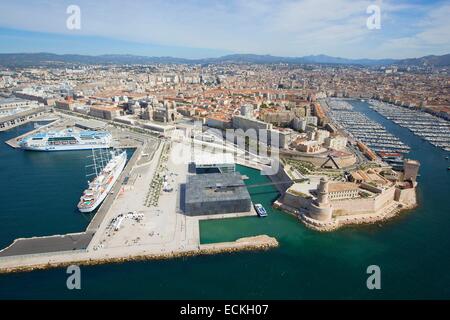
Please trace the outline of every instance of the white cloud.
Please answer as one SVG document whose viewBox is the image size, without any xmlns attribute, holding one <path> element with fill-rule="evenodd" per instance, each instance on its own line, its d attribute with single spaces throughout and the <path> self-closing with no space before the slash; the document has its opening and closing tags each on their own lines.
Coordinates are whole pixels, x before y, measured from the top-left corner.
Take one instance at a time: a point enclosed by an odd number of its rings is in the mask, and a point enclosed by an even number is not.
<svg viewBox="0 0 450 320">
<path fill-rule="evenodd" d="M 99 36 L 131 41 L 164 45 L 215 49 L 227 51 L 296 56 L 321 53 L 349 57 L 384 57 L 401 54 L 398 49 L 403 44 L 419 53 L 427 50 L 442 51 L 450 51 L 448 34 L 450 6 L 442 5 L 438 8 L 427 6 L 389 1 L 355 0 L 202 0 L 190 0 L 180 1 L 168 0 L 88 1 L 84 0 L 64 1 L 32 0 L 30 1 L 0 2 L 0 25 L 13 28 L 63 34 L 75 34 Z M 82 14 L 82 29 L 75 32 L 66 29 L 66 7 L 72 3 L 80 5 Z M 382 9 L 382 29 L 375 31 L 366 29 L 367 5 L 379 2 Z M 409 21 L 400 15 L 406 15 L 412 10 L 422 14 L 422 19 Z"/>
<path fill-rule="evenodd" d="M 410 28 L 415 31 L 409 35 L 400 37 L 393 37 L 385 41 L 377 50 L 380 54 L 381 52 L 393 57 L 414 57 L 432 54 L 446 54 L 450 52 L 450 4 L 445 4 L 429 9 L 420 19 L 411 21 Z"/>
</svg>

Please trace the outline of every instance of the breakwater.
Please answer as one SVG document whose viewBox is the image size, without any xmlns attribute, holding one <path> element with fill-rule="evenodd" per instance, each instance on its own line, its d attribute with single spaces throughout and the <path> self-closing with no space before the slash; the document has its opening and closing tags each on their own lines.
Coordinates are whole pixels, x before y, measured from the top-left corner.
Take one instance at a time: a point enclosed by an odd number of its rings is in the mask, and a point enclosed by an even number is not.
<svg viewBox="0 0 450 320">
<path fill-rule="evenodd" d="M 75 264 L 84 266 L 117 263 L 122 263 L 132 261 L 159 260 L 179 258 L 201 255 L 208 255 L 228 253 L 232 253 L 242 251 L 267 250 L 278 247 L 279 243 L 275 238 L 264 235 L 241 238 L 235 241 L 200 245 L 197 248 L 184 250 L 166 252 L 150 253 L 141 253 L 126 255 L 120 253 L 116 255 L 114 252 L 105 252 L 102 256 L 90 255 L 84 251 L 70 252 L 64 252 L 52 256 L 51 253 L 44 255 L 37 255 L 16 257 L 16 259 L 7 260 L 0 260 L 0 274 L 22 272 L 28 272 L 38 270 L 43 270 L 53 268 L 60 268 Z M 48 261 L 41 262 L 43 259 Z"/>
</svg>

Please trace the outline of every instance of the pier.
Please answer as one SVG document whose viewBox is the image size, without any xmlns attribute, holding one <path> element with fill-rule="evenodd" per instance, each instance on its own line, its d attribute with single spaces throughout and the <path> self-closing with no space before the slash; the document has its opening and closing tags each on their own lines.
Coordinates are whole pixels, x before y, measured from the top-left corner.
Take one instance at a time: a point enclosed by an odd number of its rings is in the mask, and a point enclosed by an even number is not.
<svg viewBox="0 0 450 320">
<path fill-rule="evenodd" d="M 392 121 L 398 125 L 408 129 L 414 134 L 437 147 L 450 152 L 450 122 L 427 113 L 420 111 L 372 100 L 370 101 L 370 108 L 386 118 Z"/>
<path fill-rule="evenodd" d="M 133 133 L 134 143 L 126 142 L 127 146 L 135 149 L 132 156 L 128 161 L 121 175 L 111 190 L 99 208 L 84 232 L 61 235 L 54 235 L 38 237 L 16 239 L 10 246 L 0 250 L 0 266 L 2 257 L 21 256 L 26 255 L 45 254 L 77 250 L 86 250 L 95 233 L 115 199 L 125 179 L 140 158 L 143 149 L 147 150 L 147 153 L 151 149 L 155 142 L 153 138 L 149 139 L 146 136 Z M 53 128 L 57 127 L 62 128 L 69 125 L 74 125 L 74 119 L 68 118 L 64 117 L 46 118 L 44 120 L 40 119 L 39 121 L 52 121 L 52 122 L 9 140 L 6 143 L 14 148 L 18 147 L 17 142 L 23 138 L 32 134 Z M 123 143 L 118 144 L 123 147 Z M 140 144 L 135 142 L 140 141 Z"/>
<path fill-rule="evenodd" d="M 340 128 L 349 134 L 352 139 L 362 142 L 372 150 L 376 152 L 388 152 L 409 153 L 410 148 L 396 137 L 390 133 L 381 125 L 371 120 L 363 114 L 354 110 L 352 105 L 346 101 L 333 99 L 326 102 L 329 108 L 329 115 L 339 129 Z"/>
<path fill-rule="evenodd" d="M 117 196 L 124 182 L 125 178 L 129 176 L 130 172 L 140 157 L 143 147 L 149 142 L 144 142 L 144 146 L 138 146 L 134 151 L 132 157 L 128 161 L 122 173 L 105 199 L 97 211 L 95 215 L 87 227 L 86 232 L 95 233 L 104 219 L 106 214 L 110 208 L 113 202 Z"/>
<path fill-rule="evenodd" d="M 132 250 L 124 251 L 115 250 L 105 254 L 90 254 L 85 251 L 63 252 L 56 254 L 40 254 L 25 256 L 19 256 L 4 258 L 0 265 L 0 274 L 4 273 L 25 272 L 61 267 L 66 267 L 73 264 L 82 265 L 94 265 L 116 263 L 122 263 L 128 261 L 157 260 L 178 258 L 201 255 L 207 255 L 225 253 L 231 253 L 240 251 L 267 250 L 278 247 L 279 243 L 275 238 L 264 235 L 241 238 L 235 241 L 201 245 L 189 248 L 178 250 L 154 252 L 145 250 L 136 251 Z"/>
<path fill-rule="evenodd" d="M 43 254 L 51 252 L 59 252 L 79 250 L 85 250 L 92 239 L 93 233 L 89 232 L 80 232 L 82 233 L 77 233 L 61 235 L 27 238 L 21 238 L 17 239 L 8 247 L 0 251 L 0 257 L 19 256 L 28 255 Z"/>
<path fill-rule="evenodd" d="M 101 224 L 105 216 L 112 204 L 122 185 L 123 181 L 137 161 L 142 147 L 137 147 L 133 154 L 133 155 L 125 167 L 121 175 L 113 187 L 112 191 L 107 196 L 94 216 L 84 232 L 62 235 L 56 235 L 28 238 L 21 238 L 17 239 L 8 247 L 0 251 L 0 257 L 46 253 L 75 250 L 85 250 L 87 248 L 100 224 Z"/>
<path fill-rule="evenodd" d="M 132 156 L 127 163 L 123 172 L 86 228 L 84 232 L 69 234 L 17 239 L 8 247 L 0 251 L 0 273 L 5 272 L 27 271 L 76 264 L 86 265 L 148 259 L 165 259 L 187 256 L 246 250 L 268 249 L 278 246 L 277 240 L 264 235 L 242 239 L 236 241 L 203 245 L 200 241 L 199 221 L 205 219 L 218 219 L 257 215 L 254 211 L 239 214 L 235 213 L 206 217 L 187 216 L 182 209 L 183 198 L 180 188 L 185 183 L 188 172 L 188 164 L 176 160 L 170 152 L 172 144 L 179 143 L 168 140 L 161 140 L 149 135 L 110 128 L 118 146 L 132 146 L 136 148 Z M 152 189 L 151 181 L 161 179 L 163 175 L 174 188 L 169 191 L 160 190 L 156 192 L 158 195 L 148 207 L 146 198 Z M 119 227 L 113 227 L 118 217 L 122 217 Z M 277 186 L 286 182 L 282 181 Z"/>
</svg>

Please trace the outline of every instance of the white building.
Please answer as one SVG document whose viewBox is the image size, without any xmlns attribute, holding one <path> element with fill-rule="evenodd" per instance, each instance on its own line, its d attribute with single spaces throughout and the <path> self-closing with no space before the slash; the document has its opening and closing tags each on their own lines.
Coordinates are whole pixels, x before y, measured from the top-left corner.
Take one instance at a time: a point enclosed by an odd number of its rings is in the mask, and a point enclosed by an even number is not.
<svg viewBox="0 0 450 320">
<path fill-rule="evenodd" d="M 317 126 L 318 122 L 318 118 L 315 116 L 308 116 L 306 117 L 305 117 L 307 124 L 308 124 L 312 125 Z"/>
<path fill-rule="evenodd" d="M 347 143 L 347 138 L 342 136 L 338 136 L 334 137 L 328 137 L 326 138 L 324 143 L 325 147 L 336 150 L 345 150 Z"/>
<path fill-rule="evenodd" d="M 235 163 L 233 155 L 229 153 L 219 153 L 215 154 L 211 153 L 194 153 L 194 160 L 195 168 L 197 173 L 218 173 L 216 172 L 225 173 L 230 173 L 235 172 Z"/>
<path fill-rule="evenodd" d="M 336 183 L 331 183 L 329 184 L 328 195 L 330 200 L 338 200 L 355 198 L 359 196 L 359 188 L 357 184 L 348 182 L 334 182 Z"/>
<path fill-rule="evenodd" d="M 330 136 L 330 132 L 325 130 L 320 130 L 320 129 L 316 131 L 315 139 L 321 146 L 324 143 L 325 139 L 329 137 Z"/>
<path fill-rule="evenodd" d="M 241 115 L 245 117 L 252 118 L 254 110 L 253 105 L 249 104 L 244 104 L 246 105 L 242 105 L 240 108 Z"/>
<path fill-rule="evenodd" d="M 307 123 L 306 119 L 302 118 L 295 117 L 293 121 L 293 128 L 296 130 L 300 130 L 298 131 L 304 132 L 306 131 L 306 127 Z"/>
</svg>

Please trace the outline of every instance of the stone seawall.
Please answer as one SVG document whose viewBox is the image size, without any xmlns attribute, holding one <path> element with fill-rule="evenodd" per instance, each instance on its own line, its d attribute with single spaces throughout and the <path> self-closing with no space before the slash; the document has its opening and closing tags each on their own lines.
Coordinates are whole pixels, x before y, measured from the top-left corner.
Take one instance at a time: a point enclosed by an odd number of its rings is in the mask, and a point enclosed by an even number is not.
<svg viewBox="0 0 450 320">
<path fill-rule="evenodd" d="M 344 216 L 335 218 L 330 221 L 326 222 L 322 222 L 312 219 L 307 216 L 303 214 L 298 217 L 308 228 L 318 231 L 323 232 L 333 231 L 339 228 L 346 226 L 366 225 L 378 223 L 385 222 L 399 215 L 400 213 L 414 209 L 417 206 L 417 204 L 399 207 L 399 203 L 395 202 L 387 206 L 378 212 L 374 213 L 351 215 Z"/>
<path fill-rule="evenodd" d="M 417 207 L 416 201 L 413 202 L 403 203 L 395 201 L 374 212 L 362 214 L 351 214 L 332 218 L 330 221 L 319 221 L 311 218 L 305 214 L 305 210 L 299 211 L 299 210 L 277 200 L 273 205 L 276 208 L 295 216 L 307 227 L 315 231 L 326 232 L 333 231 L 345 226 L 358 225 L 364 225 L 384 222 L 393 218 L 404 212 L 411 210 Z M 415 196 L 409 195 L 411 197 L 415 200 Z"/>
<path fill-rule="evenodd" d="M 187 249 L 183 251 L 176 251 L 160 253 L 139 254 L 126 256 L 108 257 L 108 256 L 97 258 L 89 258 L 89 255 L 81 253 L 77 256 L 75 253 L 67 252 L 68 257 L 59 261 L 55 261 L 43 263 L 33 263 L 31 262 L 26 265 L 19 264 L 10 266 L 0 266 L 0 274 L 23 272 L 28 272 L 36 270 L 43 270 L 53 268 L 61 268 L 76 264 L 77 265 L 95 265 L 117 263 L 122 263 L 132 261 L 158 260 L 178 258 L 200 255 L 210 255 L 224 253 L 230 253 L 242 251 L 267 250 L 278 247 L 279 243 L 275 238 L 264 235 L 241 238 L 235 241 L 200 245 L 194 249 Z M 72 253 L 73 257 L 69 257 Z"/>
<path fill-rule="evenodd" d="M 389 202 L 394 201 L 395 187 L 392 187 L 385 191 L 381 194 L 376 195 L 378 196 L 367 198 L 357 198 L 338 200 L 332 200 L 331 202 L 334 214 L 339 213 L 339 215 L 345 215 L 368 214 L 373 213 L 383 209 Z"/>
</svg>

